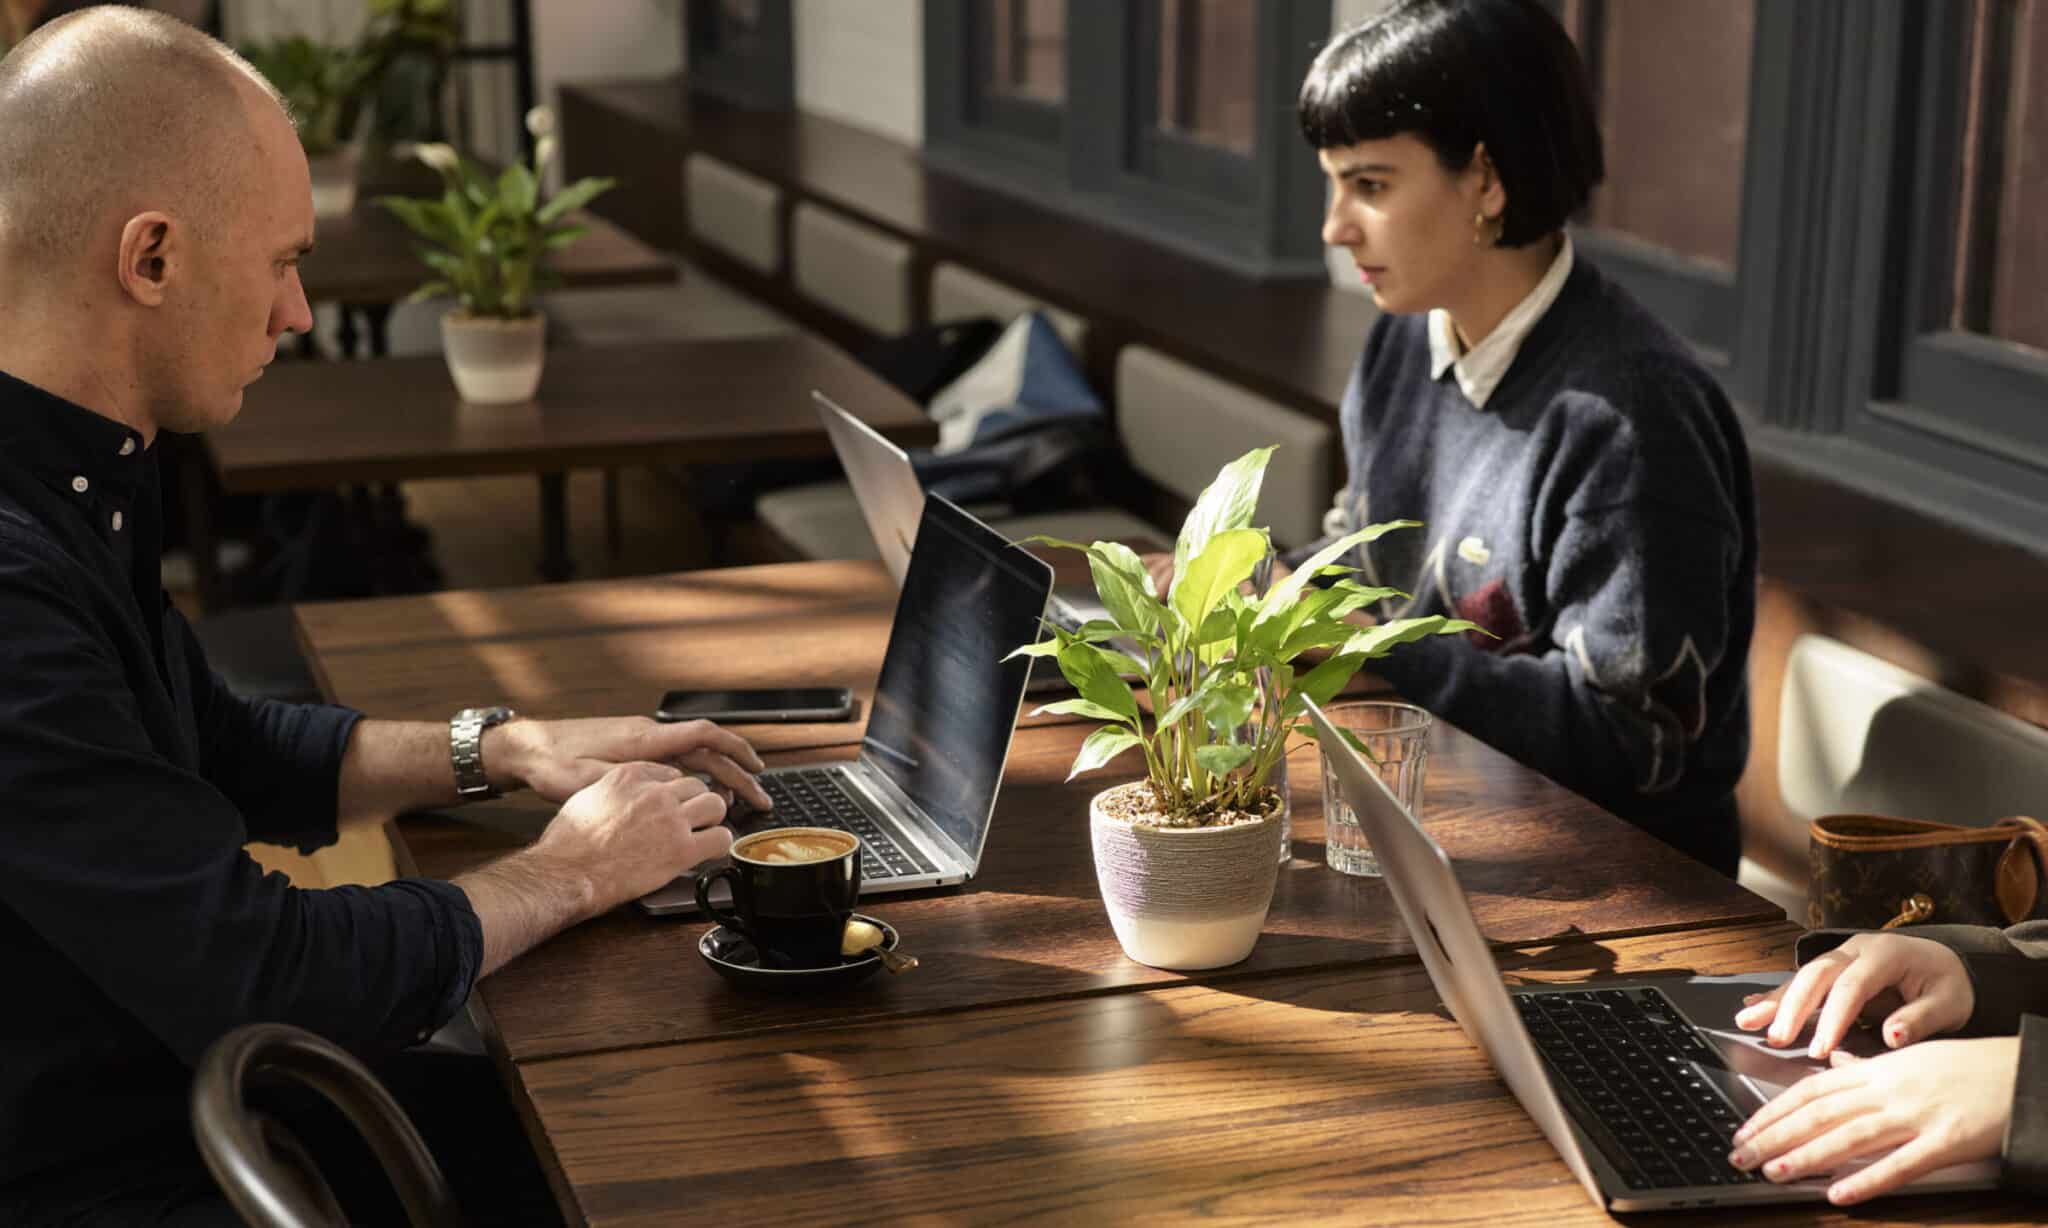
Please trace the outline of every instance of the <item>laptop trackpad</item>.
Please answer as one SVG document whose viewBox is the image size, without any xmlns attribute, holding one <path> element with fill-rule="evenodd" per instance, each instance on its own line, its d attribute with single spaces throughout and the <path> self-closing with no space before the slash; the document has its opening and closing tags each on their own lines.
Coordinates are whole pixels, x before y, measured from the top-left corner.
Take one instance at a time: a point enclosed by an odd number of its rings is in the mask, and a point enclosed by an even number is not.
<svg viewBox="0 0 2048 1228">
<path fill-rule="evenodd" d="M 1735 1096 L 1740 1106 L 1752 1109 L 1808 1075 L 1826 1069 L 1829 1063 L 1806 1058 L 1803 1044 L 1779 1049 L 1764 1044 L 1762 1032 L 1749 1032 L 1734 1027 L 1733 1016 L 1742 1009 L 1745 995 L 1770 991 L 1790 978 L 1790 972 L 1774 972 L 1725 977 L 1701 977 L 1660 987 L 1689 1020 L 1706 1034 L 1723 1059 L 1722 1071 L 1708 1071 L 1733 1095 L 1736 1081 L 1751 1094 Z M 1887 1051 L 1875 1029 L 1864 1024 L 1853 1026 L 1839 1048 L 1859 1057 L 1870 1057 Z M 1810 1039 L 1813 1024 L 1810 1019 L 1803 1039 Z"/>
</svg>

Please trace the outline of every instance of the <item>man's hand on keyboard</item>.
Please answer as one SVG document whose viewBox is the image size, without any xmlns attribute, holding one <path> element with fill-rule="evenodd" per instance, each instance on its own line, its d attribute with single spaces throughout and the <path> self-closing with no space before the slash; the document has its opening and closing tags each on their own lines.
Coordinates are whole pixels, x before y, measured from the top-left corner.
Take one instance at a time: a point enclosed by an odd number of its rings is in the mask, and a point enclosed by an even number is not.
<svg viewBox="0 0 2048 1228">
<path fill-rule="evenodd" d="M 514 720 L 487 730 L 483 750 L 485 766 L 501 790 L 523 786 L 556 803 L 564 802 L 620 764 L 639 762 L 664 764 L 696 777 L 747 806 L 768 810 L 773 804 L 754 776 L 764 765 L 745 739 L 706 720 L 665 723 L 638 716 L 554 721 Z"/>
</svg>

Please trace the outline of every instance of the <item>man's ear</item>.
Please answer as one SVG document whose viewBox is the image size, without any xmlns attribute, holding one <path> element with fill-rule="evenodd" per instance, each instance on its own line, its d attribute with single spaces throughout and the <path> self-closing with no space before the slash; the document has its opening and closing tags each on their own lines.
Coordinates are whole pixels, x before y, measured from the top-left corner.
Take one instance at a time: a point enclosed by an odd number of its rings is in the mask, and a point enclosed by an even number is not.
<svg viewBox="0 0 2048 1228">
<path fill-rule="evenodd" d="M 145 212 L 129 219 L 121 231 L 117 277 L 124 292 L 141 305 L 155 307 L 164 301 L 167 286 L 178 271 L 175 248 L 178 229 L 172 218 L 162 212 Z"/>
</svg>

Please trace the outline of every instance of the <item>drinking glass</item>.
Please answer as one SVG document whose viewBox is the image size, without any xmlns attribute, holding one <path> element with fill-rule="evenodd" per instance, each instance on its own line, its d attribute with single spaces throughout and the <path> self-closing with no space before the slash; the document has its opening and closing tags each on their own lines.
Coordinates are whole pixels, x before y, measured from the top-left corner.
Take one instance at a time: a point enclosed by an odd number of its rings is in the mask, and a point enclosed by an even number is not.
<svg viewBox="0 0 2048 1228">
<path fill-rule="evenodd" d="M 1397 800 L 1411 813 L 1419 816 L 1427 758 L 1427 737 L 1433 718 L 1425 709 L 1397 701 L 1361 701 L 1327 707 L 1324 714 L 1334 726 L 1354 733 L 1365 748 L 1365 756 Z M 1354 810 L 1344 797 L 1327 748 L 1321 752 L 1326 858 L 1329 867 L 1356 876 L 1380 876 L 1379 860 L 1366 841 Z"/>
</svg>

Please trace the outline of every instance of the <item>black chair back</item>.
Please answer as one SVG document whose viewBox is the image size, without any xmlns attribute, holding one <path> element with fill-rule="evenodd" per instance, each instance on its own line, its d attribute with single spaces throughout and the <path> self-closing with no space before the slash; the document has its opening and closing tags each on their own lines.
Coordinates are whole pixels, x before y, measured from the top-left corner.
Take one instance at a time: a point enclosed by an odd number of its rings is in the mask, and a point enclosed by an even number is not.
<svg viewBox="0 0 2048 1228">
<path fill-rule="evenodd" d="M 199 1149 L 217 1184 L 244 1220 L 255 1228 L 346 1228 L 348 1221 L 311 1157 L 280 1123 L 250 1106 L 246 1092 L 258 1079 L 295 1082 L 317 1091 L 347 1116 L 377 1157 L 415 1228 L 455 1228 L 463 1223 L 444 1176 L 402 1108 L 366 1067 L 334 1044 L 300 1028 L 275 1022 L 241 1026 L 212 1045 L 200 1062 L 191 1097 L 192 1126 Z"/>
</svg>

